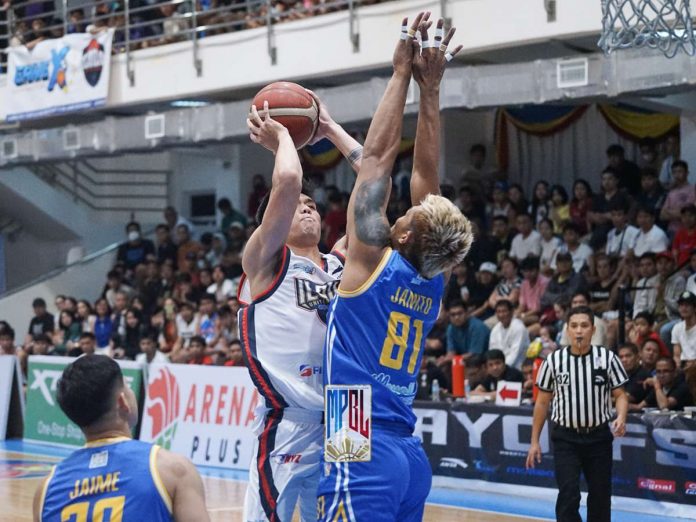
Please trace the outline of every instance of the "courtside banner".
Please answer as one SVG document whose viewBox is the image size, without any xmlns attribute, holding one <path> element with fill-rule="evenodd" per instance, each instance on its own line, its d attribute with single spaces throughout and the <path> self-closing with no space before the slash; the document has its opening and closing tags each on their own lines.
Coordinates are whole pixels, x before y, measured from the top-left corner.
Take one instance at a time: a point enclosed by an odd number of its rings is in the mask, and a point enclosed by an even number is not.
<svg viewBox="0 0 696 522">
<path fill-rule="evenodd" d="M 4 440 L 8 435 L 8 424 L 13 421 L 10 417 L 12 411 L 13 399 L 20 402 L 19 408 L 15 408 L 15 414 L 21 416 L 23 413 L 23 395 L 21 392 L 21 378 L 18 359 L 13 355 L 0 355 L 0 440 Z M 9 436 L 13 436 L 10 431 Z"/>
<path fill-rule="evenodd" d="M 6 94 L 9 111 L 5 118 L 9 122 L 60 114 L 103 106 L 106 102 L 108 92 L 113 28 L 94 35 L 87 33 L 70 34 L 58 39 L 50 39 L 40 42 L 30 51 L 24 46 L 8 47 L 8 68 Z"/>
<path fill-rule="evenodd" d="M 28 368 L 27 400 L 24 439 L 30 441 L 54 444 L 64 446 L 82 446 L 85 440 L 80 429 L 65 416 L 56 401 L 57 384 L 65 367 L 76 358 L 52 356 L 29 356 Z M 134 392 L 139 402 L 142 394 L 143 384 L 143 373 L 141 364 L 130 361 L 117 361 L 123 373 L 126 383 Z"/>
<path fill-rule="evenodd" d="M 263 403 L 251 381 L 246 368 L 220 367 L 180 364 L 151 364 L 148 369 L 149 377 L 146 400 L 142 416 L 140 440 L 157 443 L 165 448 L 190 458 L 195 464 L 236 469 L 247 469 L 251 460 L 256 437 L 252 430 L 254 422 L 254 409 Z"/>
<path fill-rule="evenodd" d="M 531 439 L 532 407 L 498 407 L 491 405 L 457 403 L 453 404 L 416 401 L 414 410 L 418 418 L 414 435 L 420 437 L 435 475 L 457 479 L 473 479 L 555 489 L 554 466 L 548 422 L 541 435 L 540 443 L 543 454 L 542 462 L 532 469 L 526 469 L 525 462 Z M 629 415 L 625 436 L 613 440 L 612 495 L 687 505 L 685 512 L 693 512 L 696 501 L 696 420 L 687 416 L 646 414 L 642 415 Z"/>
</svg>

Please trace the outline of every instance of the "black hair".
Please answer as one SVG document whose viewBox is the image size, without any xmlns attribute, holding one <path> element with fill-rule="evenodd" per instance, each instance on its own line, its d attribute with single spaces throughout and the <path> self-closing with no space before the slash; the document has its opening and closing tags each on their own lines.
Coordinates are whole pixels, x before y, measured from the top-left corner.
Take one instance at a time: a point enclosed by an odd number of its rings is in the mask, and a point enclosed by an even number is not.
<svg viewBox="0 0 696 522">
<path fill-rule="evenodd" d="M 514 307 L 511 301 L 506 299 L 501 299 L 496 302 L 495 308 L 497 311 L 497 307 L 504 306 L 509 309 L 507 310 L 513 311 Z"/>
<path fill-rule="evenodd" d="M 517 213 L 516 218 L 522 217 L 526 217 L 533 221 L 532 218 L 532 217 L 528 212 L 524 211 L 522 212 Z"/>
<path fill-rule="evenodd" d="M 213 238 L 213 234 L 210 232 L 204 232 L 200 237 L 200 243 L 207 246 L 212 244 Z"/>
<path fill-rule="evenodd" d="M 505 355 L 502 351 L 502 350 L 497 349 L 493 349 L 488 351 L 485 353 L 486 361 L 496 360 L 500 360 L 505 361 Z"/>
<path fill-rule="evenodd" d="M 591 297 L 588 291 L 576 291 L 572 296 L 573 298 L 579 295 L 584 297 L 587 301 L 588 303 L 591 302 Z"/>
<path fill-rule="evenodd" d="M 675 360 L 671 357 L 667 356 L 662 356 L 657 359 L 656 364 L 660 362 L 669 362 L 672 369 L 676 369 L 676 364 Z"/>
<path fill-rule="evenodd" d="M 530 256 L 525 258 L 520 262 L 519 267 L 521 271 L 534 270 L 539 270 L 539 257 Z"/>
<path fill-rule="evenodd" d="M 656 256 L 654 253 L 650 252 L 644 252 L 639 258 L 639 260 L 648 259 L 649 259 L 654 262 L 656 262 Z"/>
<path fill-rule="evenodd" d="M 671 170 L 678 167 L 682 168 L 688 172 L 689 168 L 687 162 L 683 160 L 677 160 L 673 162 L 671 166 Z"/>
<path fill-rule="evenodd" d="M 90 339 L 96 341 L 96 338 L 94 334 L 90 332 L 82 332 L 79 338 L 80 340 L 85 339 Z"/>
<path fill-rule="evenodd" d="M 470 149 L 470 154 L 477 152 L 481 153 L 485 155 L 486 153 L 486 147 L 482 144 L 479 143 L 472 145 Z"/>
<path fill-rule="evenodd" d="M 579 235 L 581 235 L 580 229 L 579 228 L 577 224 L 573 222 L 567 222 L 563 227 L 563 233 L 570 231 L 574 232 Z"/>
<path fill-rule="evenodd" d="M 570 318 L 575 315 L 585 315 L 589 318 L 590 322 L 594 322 L 594 313 L 592 309 L 588 306 L 579 306 L 571 308 L 567 315 L 567 320 L 570 321 Z"/>
<path fill-rule="evenodd" d="M 516 269 L 519 267 L 518 261 L 514 258 L 509 256 L 505 256 L 500 262 L 500 266 L 502 267 L 502 263 L 507 261 L 508 262 L 512 263 Z"/>
<path fill-rule="evenodd" d="M 89 427 L 101 419 L 113 409 L 116 393 L 124 387 L 123 375 L 119 366 L 113 359 L 102 355 L 85 355 L 77 359 L 66 367 L 57 385 L 57 400 L 60 407 L 70 420 L 81 428 Z"/>
<path fill-rule="evenodd" d="M 627 214 L 629 210 L 629 206 L 627 200 L 619 199 L 612 202 L 609 206 L 609 212 L 619 211 L 625 214 Z"/>
<path fill-rule="evenodd" d="M 606 155 L 609 156 L 618 155 L 623 156 L 625 152 L 623 147 L 621 145 L 617 144 L 613 144 L 608 147 L 606 151 Z"/>
<path fill-rule="evenodd" d="M 107 279 L 116 279 L 121 280 L 122 276 L 120 272 L 116 270 L 110 270 L 107 274 Z"/>
<path fill-rule="evenodd" d="M 681 208 L 680 214 L 681 213 L 682 214 L 687 213 L 696 216 L 696 205 L 690 204 L 692 205 L 687 205 Z"/>
<path fill-rule="evenodd" d="M 168 233 L 170 230 L 170 228 L 168 224 L 161 223 L 156 226 L 156 230 L 166 230 Z"/>
<path fill-rule="evenodd" d="M 601 173 L 602 175 L 606 174 L 610 174 L 611 175 L 617 180 L 619 179 L 619 175 L 617 171 L 612 167 L 606 167 Z"/>
<path fill-rule="evenodd" d="M 589 183 L 585 179 L 579 178 L 574 181 L 573 186 L 573 199 L 575 199 L 575 188 L 579 185 L 583 185 L 585 188 L 588 195 L 588 198 L 592 198 L 593 192 L 591 187 Z"/>
<path fill-rule="evenodd" d="M 529 366 L 533 366 L 534 364 L 534 359 L 527 358 L 523 360 L 521 364 L 521 367 Z"/>
<path fill-rule="evenodd" d="M 640 169 L 640 176 L 641 178 L 646 177 L 653 177 L 657 178 L 658 174 L 656 170 L 652 168 L 647 167 Z"/>
<path fill-rule="evenodd" d="M 221 211 L 229 209 L 231 210 L 232 208 L 231 201 L 227 198 L 220 198 L 217 203 L 217 208 Z"/>
<path fill-rule="evenodd" d="M 635 315 L 633 319 L 634 321 L 640 318 L 645 319 L 649 326 L 651 327 L 654 325 L 655 321 L 653 314 L 647 311 L 642 311 Z"/>
<path fill-rule="evenodd" d="M 210 293 L 203 293 L 199 299 L 199 304 L 203 301 L 211 301 L 215 303 L 216 302 L 216 298 L 214 294 Z"/>
<path fill-rule="evenodd" d="M 484 355 L 482 354 L 473 354 L 467 361 L 467 367 L 474 367 L 479 368 L 483 366 L 485 364 L 486 360 Z"/>
<path fill-rule="evenodd" d="M 256 223 L 260 225 L 262 223 L 266 210 L 268 206 L 270 195 L 270 191 L 265 194 L 260 203 L 256 213 L 255 218 Z M 311 198 L 314 191 L 314 186 L 311 181 L 303 178 L 301 193 Z"/>
<path fill-rule="evenodd" d="M 507 225 L 509 225 L 509 221 L 507 217 L 505 216 L 497 215 L 493 217 L 492 222 L 501 221 L 505 223 Z"/>
<path fill-rule="evenodd" d="M 649 215 L 654 219 L 656 218 L 656 214 L 654 209 L 646 205 L 640 205 L 637 209 L 636 214 L 641 213 Z"/>
<path fill-rule="evenodd" d="M 125 229 L 127 231 L 132 227 L 136 228 L 139 231 L 141 231 L 141 226 L 138 222 L 134 221 L 130 221 L 132 222 L 127 223 Z"/>
<path fill-rule="evenodd" d="M 189 345 L 194 344 L 192 343 L 200 344 L 205 348 L 207 345 L 205 338 L 201 336 L 192 336 L 189 341 Z"/>
<path fill-rule="evenodd" d="M 41 334 L 37 334 L 37 335 L 33 337 L 34 342 L 44 342 L 50 346 L 52 343 L 51 344 L 51 339 L 47 334 L 43 333 Z"/>
<path fill-rule="evenodd" d="M 465 303 L 461 299 L 455 298 L 450 300 L 447 303 L 446 309 L 449 311 L 451 309 L 456 307 L 460 307 L 466 309 L 466 307 Z"/>
<path fill-rule="evenodd" d="M 550 190 L 552 196 L 554 191 L 561 195 L 562 200 L 562 204 L 567 204 L 569 200 L 567 191 L 566 190 L 562 185 L 553 185 Z"/>
<path fill-rule="evenodd" d="M 46 301 L 42 298 L 38 297 L 40 298 L 35 298 L 32 303 L 32 306 L 33 308 L 40 307 L 46 308 Z"/>
<path fill-rule="evenodd" d="M 5 328 L 0 328 L 0 336 L 3 337 L 8 337 L 12 340 L 14 341 L 15 337 L 15 331 L 8 324 Z"/>
<path fill-rule="evenodd" d="M 627 342 L 626 343 L 619 345 L 618 350 L 617 348 L 617 353 L 622 349 L 629 349 L 634 355 L 638 355 L 639 354 L 639 350 L 637 346 L 633 343 Z"/>
</svg>

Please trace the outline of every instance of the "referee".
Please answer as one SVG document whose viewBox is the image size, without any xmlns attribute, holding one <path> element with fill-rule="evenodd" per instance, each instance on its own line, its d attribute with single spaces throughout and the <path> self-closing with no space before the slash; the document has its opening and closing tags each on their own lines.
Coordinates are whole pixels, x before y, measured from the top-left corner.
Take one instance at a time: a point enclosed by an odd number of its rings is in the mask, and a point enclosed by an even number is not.
<svg viewBox="0 0 696 522">
<path fill-rule="evenodd" d="M 588 522 L 610 522 L 611 516 L 612 430 L 615 436 L 624 436 L 628 401 L 622 386 L 627 382 L 627 375 L 615 354 L 603 347 L 591 345 L 591 339 L 595 329 L 593 325 L 593 312 L 588 306 L 571 308 L 568 316 L 567 333 L 571 344 L 550 354 L 541 366 L 537 380 L 539 391 L 534 410 L 531 446 L 526 459 L 527 468 L 532 468 L 541 460 L 540 435 L 547 416 L 549 405 L 552 401 L 551 428 L 556 481 L 559 491 L 555 507 L 557 522 L 582 522 L 579 514 L 580 494 L 580 474 L 584 474 L 588 489 Z M 617 415 L 610 430 L 611 408 L 611 395 L 615 400 Z"/>
</svg>

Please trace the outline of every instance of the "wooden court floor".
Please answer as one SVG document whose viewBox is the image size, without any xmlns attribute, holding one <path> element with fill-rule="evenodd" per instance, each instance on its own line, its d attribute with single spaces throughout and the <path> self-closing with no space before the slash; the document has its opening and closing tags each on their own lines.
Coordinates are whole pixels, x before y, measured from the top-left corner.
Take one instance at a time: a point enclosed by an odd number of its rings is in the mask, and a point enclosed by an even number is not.
<svg viewBox="0 0 696 522">
<path fill-rule="evenodd" d="M 51 465 L 60 459 L 53 457 L 32 455 L 28 456 L 21 453 L 0 450 L 0 463 L 13 462 L 20 477 L 0 476 L 0 522 L 32 522 L 32 500 L 35 491 L 41 481 L 41 477 L 46 475 Z M 209 513 L 213 522 L 242 522 L 242 507 L 246 486 L 242 481 L 203 476 Z M 539 520 L 517 516 L 467 510 L 455 507 L 426 505 L 424 522 L 531 522 Z M 300 521 L 296 514 L 294 521 Z"/>
</svg>

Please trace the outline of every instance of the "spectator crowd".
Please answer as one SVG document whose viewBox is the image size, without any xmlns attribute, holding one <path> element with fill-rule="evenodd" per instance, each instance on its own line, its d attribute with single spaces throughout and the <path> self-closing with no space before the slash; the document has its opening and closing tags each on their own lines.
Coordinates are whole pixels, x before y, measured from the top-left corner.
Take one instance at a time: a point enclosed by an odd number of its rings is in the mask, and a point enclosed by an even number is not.
<svg viewBox="0 0 696 522">
<path fill-rule="evenodd" d="M 492 399 L 499 381 L 522 381 L 525 397 L 533 394 L 533 362 L 568 344 L 564 330 L 565 315 L 571 307 L 589 305 L 595 313 L 593 343 L 616 351 L 630 377 L 627 389 L 632 409 L 657 408 L 681 409 L 694 404 L 696 382 L 696 188 L 689 181 L 689 166 L 679 158 L 677 138 L 669 137 L 662 152 L 650 139 L 640 144 L 640 165 L 627 160 L 620 145 L 607 148 L 607 164 L 596 185 L 580 178 L 570 188 L 538 181 L 530 194 L 487 167 L 485 146 L 476 145 L 470 149 L 470 162 L 456 182 L 441 189 L 471 219 L 476 239 L 467 258 L 451 275 L 438 322 L 426 339 L 417 397 L 430 398 L 434 380 L 442 390 L 450 390 L 451 365 L 455 354 L 464 357 L 469 394 Z M 0 347 L 4 353 L 35 354 L 76 355 L 95 352 L 128 359 L 228 366 L 244 365 L 237 330 L 237 290 L 242 272 L 241 254 L 257 223 L 252 217 L 268 189 L 264 176 L 256 175 L 245 212 L 235 209 L 227 198 L 219 199 L 220 229 L 199 234 L 194 226 L 172 208 L 166 208 L 154 242 L 143 237 L 139 223 L 127 223 L 125 240 L 95 302 L 59 295 L 55 300 L 56 316 L 49 314 L 44 299 L 34 300 L 34 316 L 24 342 L 7 324 L 0 326 Z M 322 248 L 326 252 L 345 232 L 348 194 L 325 184 L 322 174 L 313 174 L 314 198 L 323 217 Z M 392 223 L 409 208 L 407 158 L 397 167 L 387 213 Z"/>
</svg>

